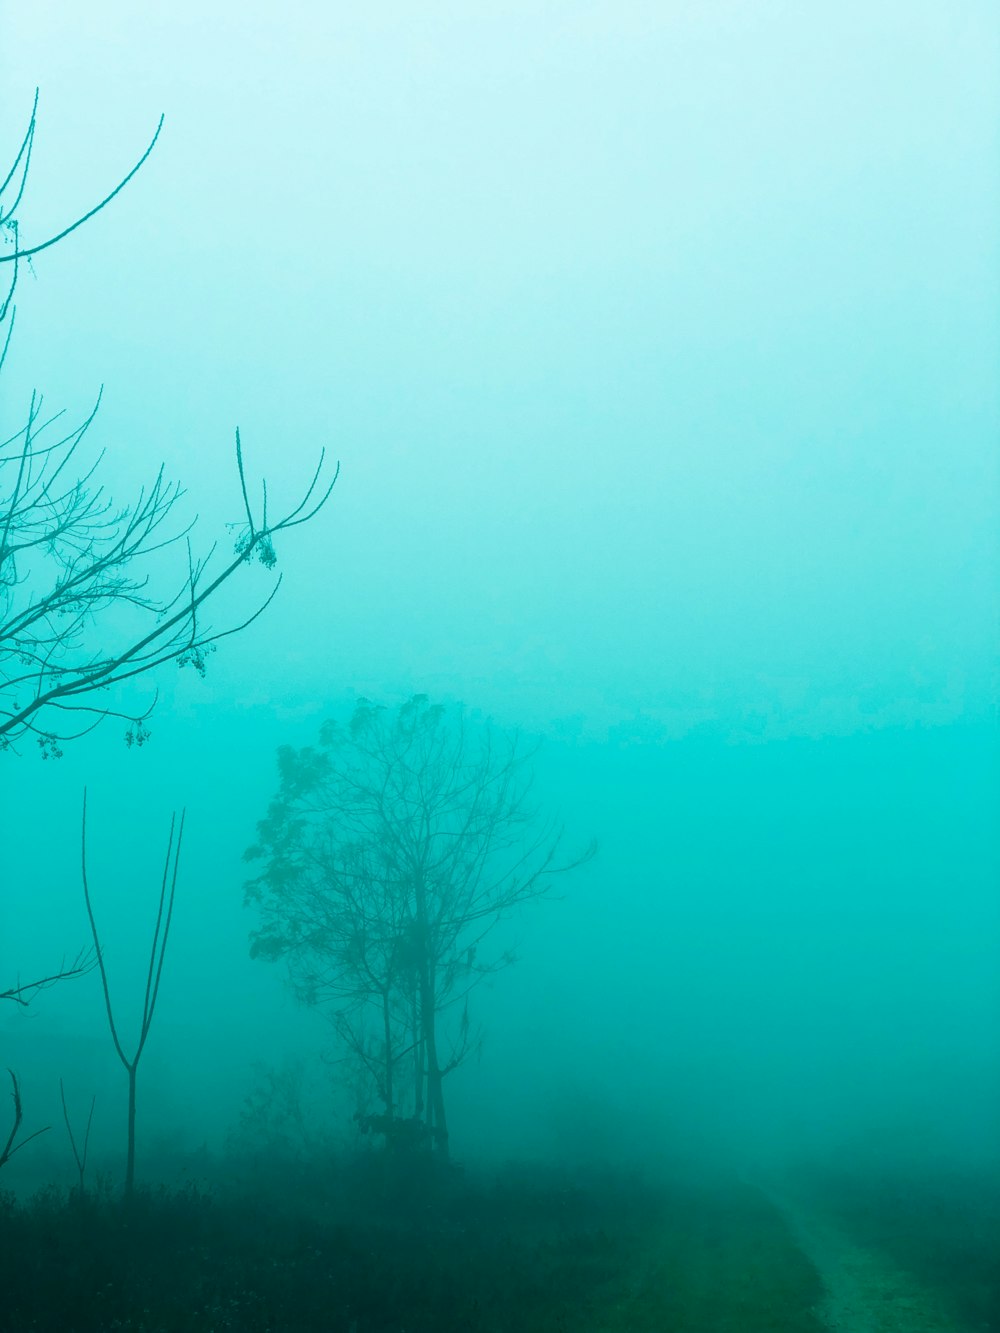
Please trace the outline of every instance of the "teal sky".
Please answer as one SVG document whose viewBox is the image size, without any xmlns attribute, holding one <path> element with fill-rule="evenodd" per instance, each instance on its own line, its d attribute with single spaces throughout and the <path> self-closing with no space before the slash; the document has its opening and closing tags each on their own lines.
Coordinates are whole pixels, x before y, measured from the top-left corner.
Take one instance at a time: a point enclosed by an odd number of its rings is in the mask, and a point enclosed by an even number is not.
<svg viewBox="0 0 1000 1333">
<path fill-rule="evenodd" d="M 997 645 L 998 41 L 992 6 L 652 4 L 146 6 L 41 4 L 7 17 L 4 123 L 11 135 L 41 85 L 41 118 L 26 226 L 38 235 L 90 203 L 140 152 L 162 109 L 168 120 L 153 160 L 113 210 L 36 264 L 38 282 L 24 281 L 14 381 L 78 412 L 106 385 L 95 442 L 108 448 L 107 480 L 122 492 L 164 459 L 203 515 L 205 542 L 240 511 L 230 453 L 234 425 L 276 494 L 293 496 L 322 444 L 344 465 L 331 511 L 279 552 L 289 585 L 268 619 L 219 669 L 227 694 L 307 705 L 319 690 L 349 686 L 377 694 L 420 688 L 460 695 L 522 723 L 581 717 L 595 733 L 642 712 L 677 734 L 706 721 L 753 734 L 826 734 L 919 720 L 934 724 L 991 710 Z"/>
</svg>

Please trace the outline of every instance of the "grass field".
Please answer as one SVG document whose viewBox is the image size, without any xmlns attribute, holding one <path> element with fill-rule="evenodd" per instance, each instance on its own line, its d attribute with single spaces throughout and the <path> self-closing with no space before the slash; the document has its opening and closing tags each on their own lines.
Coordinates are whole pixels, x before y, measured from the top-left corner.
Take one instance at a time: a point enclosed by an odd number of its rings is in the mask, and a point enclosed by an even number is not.
<svg viewBox="0 0 1000 1333">
<path fill-rule="evenodd" d="M 129 1207 L 99 1191 L 82 1200 L 50 1190 L 20 1204 L 7 1196 L 0 1208 L 0 1261 L 4 1333 L 94 1333 L 109 1330 L 269 1333 L 473 1333 L 644 1333 L 819 1333 L 811 1308 L 820 1294 L 820 1279 L 793 1244 L 779 1215 L 758 1193 L 734 1181 L 649 1187 L 618 1178 L 571 1179 L 511 1169 L 490 1180 L 455 1182 L 432 1197 L 388 1193 L 363 1172 L 330 1176 L 288 1168 L 281 1191 L 259 1182 L 252 1193 L 231 1185 L 214 1189 L 140 1192 Z"/>
</svg>

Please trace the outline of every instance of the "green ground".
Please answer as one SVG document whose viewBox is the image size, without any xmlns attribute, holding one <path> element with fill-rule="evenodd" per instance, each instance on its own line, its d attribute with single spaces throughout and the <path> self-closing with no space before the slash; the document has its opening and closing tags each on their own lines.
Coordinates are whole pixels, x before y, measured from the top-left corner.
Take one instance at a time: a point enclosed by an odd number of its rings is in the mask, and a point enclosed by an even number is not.
<svg viewBox="0 0 1000 1333">
<path fill-rule="evenodd" d="M 255 1194 L 142 1193 L 128 1210 L 112 1199 L 69 1200 L 51 1191 L 21 1205 L 8 1198 L 0 1208 L 0 1274 L 3 1333 L 43 1330 L 77 1333 L 117 1330 L 264 1333 L 475 1333 L 644 1333 L 820 1333 L 811 1308 L 820 1295 L 820 1279 L 792 1242 L 780 1216 L 758 1192 L 737 1183 L 650 1189 L 619 1180 L 575 1182 L 521 1172 L 486 1183 L 454 1185 L 430 1207 L 422 1195 L 373 1202 L 380 1192 L 363 1174 L 321 1184 L 315 1173 L 287 1174 L 282 1194 L 259 1185 Z"/>
</svg>

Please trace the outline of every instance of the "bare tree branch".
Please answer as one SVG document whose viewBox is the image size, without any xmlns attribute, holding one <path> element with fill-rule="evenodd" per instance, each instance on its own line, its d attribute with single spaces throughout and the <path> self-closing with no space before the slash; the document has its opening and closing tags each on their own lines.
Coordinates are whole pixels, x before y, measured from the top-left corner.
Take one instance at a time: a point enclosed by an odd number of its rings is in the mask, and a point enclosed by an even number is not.
<svg viewBox="0 0 1000 1333">
<path fill-rule="evenodd" d="M 146 149 L 132 168 L 102 200 L 77 219 L 44 241 L 25 248 L 16 243 L 13 253 L 5 255 L 0 254 L 0 263 L 17 262 L 35 255 L 57 244 L 100 212 L 119 194 L 138 172 L 152 153 L 163 127 L 165 117 L 161 114 L 155 131 Z M 28 128 L 20 150 L 4 182 L 0 187 L 0 199 L 21 165 L 22 169 L 20 184 L 16 196 L 6 212 L 0 210 L 0 226 L 9 226 L 23 195 L 36 124 L 38 93 L 37 89 Z"/>
<path fill-rule="evenodd" d="M 260 512 L 251 504 L 239 429 L 236 433 L 235 460 L 243 511 L 232 556 L 212 570 L 211 553 L 196 559 L 188 540 L 194 521 L 178 524 L 182 488 L 166 479 L 163 466 L 129 505 L 115 506 L 97 480 L 103 454 L 86 464 L 79 452 L 95 419 L 101 398 L 82 422 L 67 431 L 60 426 L 63 413 L 44 415 L 42 397 L 33 393 L 22 428 L 0 442 L 0 750 L 31 739 L 46 757 L 59 757 L 62 743 L 85 734 L 105 716 L 126 720 L 128 744 L 143 744 L 153 703 L 134 706 L 109 701 L 108 691 L 172 662 L 204 674 L 208 657 L 219 641 L 246 628 L 269 606 L 281 578 L 251 614 L 218 628 L 205 620 L 206 606 L 244 565 L 256 561 L 271 571 L 277 562 L 275 542 L 279 535 L 313 519 L 329 500 L 339 470 L 328 476 L 324 449 L 300 497 L 275 521 L 270 515 L 267 483 L 262 482 Z M 36 128 L 37 92 L 28 125 L 0 188 L 0 238 L 12 243 L 0 260 L 11 265 L 12 279 L 0 306 L 0 324 L 11 315 L 0 354 L 2 370 L 13 327 L 13 295 L 19 263 L 58 243 L 111 203 L 147 162 L 162 131 L 163 117 L 137 163 L 99 203 L 42 242 L 25 246 L 19 235 L 17 210 L 23 200 Z M 181 542 L 185 543 L 185 573 L 162 593 L 152 587 L 152 558 Z M 83 727 L 66 717 L 77 711 L 86 715 Z"/>
<path fill-rule="evenodd" d="M 17 1143 L 17 1136 L 23 1120 L 23 1108 L 19 1084 L 14 1071 L 8 1068 L 12 1083 L 12 1097 L 14 1108 L 13 1121 L 11 1129 L 5 1144 L 0 1153 L 0 1169 L 4 1166 L 14 1155 L 35 1138 L 46 1132 L 51 1127 L 47 1126 L 33 1132 Z"/>
<path fill-rule="evenodd" d="M 58 971 L 42 978 L 25 983 L 19 983 L 0 993 L 0 1001 L 9 1000 L 26 1008 L 35 994 L 54 985 L 58 982 L 86 975 L 97 966 L 97 959 L 90 950 L 81 950 L 69 965 L 62 965 Z"/>
</svg>

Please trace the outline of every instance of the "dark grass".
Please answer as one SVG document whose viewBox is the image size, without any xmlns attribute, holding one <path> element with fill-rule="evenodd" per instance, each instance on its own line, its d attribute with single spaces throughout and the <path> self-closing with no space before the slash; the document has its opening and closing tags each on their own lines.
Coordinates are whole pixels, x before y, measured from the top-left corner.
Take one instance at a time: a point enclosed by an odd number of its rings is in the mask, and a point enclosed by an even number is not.
<svg viewBox="0 0 1000 1333">
<path fill-rule="evenodd" d="M 934 1287 L 972 1328 L 1000 1331 L 1000 1169 L 994 1166 L 962 1170 L 945 1170 L 928 1163 L 917 1168 L 902 1169 L 870 1164 L 866 1170 L 839 1169 L 804 1173 L 803 1178 L 824 1209 L 838 1217 L 856 1240 L 882 1249 L 928 1285 Z"/>
<path fill-rule="evenodd" d="M 252 1189 L 231 1180 L 214 1189 L 142 1190 L 127 1207 L 104 1191 L 81 1199 L 51 1189 L 22 1204 L 7 1196 L 0 1206 L 0 1327 L 4 1333 L 102 1333 L 107 1330 L 267 1333 L 507 1333 L 620 1333 L 655 1329 L 657 1333 L 819 1333 L 810 1308 L 820 1295 L 817 1276 L 793 1246 L 778 1217 L 758 1195 L 738 1185 L 647 1187 L 632 1179 L 593 1176 L 584 1181 L 526 1169 L 479 1182 L 421 1180 L 392 1185 L 371 1161 L 348 1171 L 287 1166 L 281 1191 L 257 1172 Z"/>
</svg>

